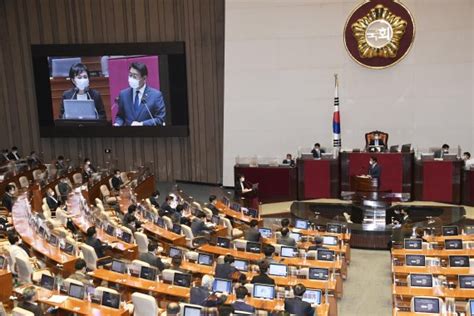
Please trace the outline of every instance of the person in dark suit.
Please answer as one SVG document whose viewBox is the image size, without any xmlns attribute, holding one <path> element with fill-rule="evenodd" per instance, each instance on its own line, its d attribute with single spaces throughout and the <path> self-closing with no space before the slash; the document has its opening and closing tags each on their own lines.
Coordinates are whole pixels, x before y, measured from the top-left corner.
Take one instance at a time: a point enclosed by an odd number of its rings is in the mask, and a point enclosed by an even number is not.
<svg viewBox="0 0 474 316">
<path fill-rule="evenodd" d="M 289 229 L 286 227 L 281 229 L 281 237 L 277 239 L 277 243 L 282 245 L 294 247 L 296 246 L 296 240 L 289 236 Z"/>
<path fill-rule="evenodd" d="M 269 244 L 264 244 L 262 249 L 264 254 L 265 255 L 264 260 L 270 264 L 271 263 L 276 263 L 276 261 L 277 260 L 273 259 L 273 255 L 275 252 L 275 248 L 273 245 Z"/>
<path fill-rule="evenodd" d="M 139 260 L 146 262 L 152 266 L 157 268 L 161 271 L 165 269 L 165 265 L 157 255 L 156 253 L 158 246 L 156 242 L 150 241 L 148 245 L 148 251 L 147 253 L 143 253 L 139 255 Z"/>
<path fill-rule="evenodd" d="M 64 156 L 60 155 L 57 158 L 56 162 L 55 160 L 55 167 L 57 171 L 58 176 L 63 176 L 67 170 L 67 165 L 64 159 Z"/>
<path fill-rule="evenodd" d="M 62 177 L 58 185 L 58 190 L 60 194 L 61 198 L 61 199 L 64 203 L 67 201 L 68 195 L 72 190 L 72 189 L 69 184 L 66 177 L 63 178 Z"/>
<path fill-rule="evenodd" d="M 373 179 L 377 179 L 380 183 L 381 171 L 381 169 L 379 165 L 378 164 L 377 158 L 373 156 L 373 157 L 370 158 L 369 163 L 368 175 Z"/>
<path fill-rule="evenodd" d="M 237 178 L 237 180 L 234 189 L 236 198 L 240 198 L 246 194 L 253 191 L 253 189 L 246 183 L 244 175 L 239 175 Z"/>
<path fill-rule="evenodd" d="M 323 245 L 323 238 L 316 236 L 314 240 L 314 245 L 308 247 L 308 251 L 312 250 L 329 249 L 325 247 Z"/>
<path fill-rule="evenodd" d="M 260 242 L 261 236 L 257 226 L 258 225 L 258 221 L 256 220 L 251 220 L 249 224 L 250 227 L 244 232 L 244 239 L 248 241 L 256 242 Z"/>
<path fill-rule="evenodd" d="M 165 198 L 165 200 L 164 202 L 161 206 L 159 211 L 159 215 L 162 216 L 171 216 L 171 214 L 175 212 L 175 210 L 171 205 L 173 201 L 173 197 L 169 195 Z"/>
<path fill-rule="evenodd" d="M 94 102 L 96 114 L 96 119 L 101 120 L 106 120 L 106 114 L 103 103 L 101 95 L 99 91 L 89 88 L 89 80 L 90 76 L 89 72 L 87 68 L 83 63 L 77 63 L 72 65 L 69 72 L 69 77 L 74 87 L 65 91 L 63 94 L 60 108 L 60 112 L 59 119 L 68 119 L 65 116 L 64 104 L 64 100 L 93 100 Z"/>
<path fill-rule="evenodd" d="M 201 286 L 196 287 L 192 287 L 190 291 L 190 304 L 200 305 L 206 307 L 214 307 L 218 306 L 222 304 L 227 300 L 227 296 L 223 295 L 217 296 L 211 292 L 212 287 L 214 279 L 213 277 L 208 275 L 203 275 L 201 282 Z"/>
<path fill-rule="evenodd" d="M 288 218 L 284 218 L 280 221 L 281 227 L 282 228 L 289 228 L 290 222 Z"/>
<path fill-rule="evenodd" d="M 286 157 L 282 162 L 282 164 L 289 165 L 291 167 L 295 167 L 296 165 L 294 159 L 293 159 L 291 154 L 288 153 L 286 156 Z"/>
<path fill-rule="evenodd" d="M 123 225 L 129 228 L 134 232 L 140 225 L 135 215 L 135 212 L 137 208 L 138 207 L 134 204 L 130 204 L 127 210 L 127 212 L 124 216 L 122 221 Z"/>
<path fill-rule="evenodd" d="M 376 151 L 383 151 L 386 147 L 386 145 L 384 141 L 380 138 L 380 134 L 376 133 L 375 135 L 374 133 L 374 138 L 369 142 L 369 146 L 371 146 L 380 149 Z"/>
<path fill-rule="evenodd" d="M 0 157 L 0 163 L 2 164 L 7 162 L 11 159 L 8 158 L 9 150 L 7 149 L 2 149 Z"/>
<path fill-rule="evenodd" d="M 207 208 L 208 208 L 212 211 L 213 215 L 218 216 L 219 214 L 219 210 L 216 206 L 217 201 L 217 197 L 214 195 L 210 195 L 209 198 L 209 203 L 207 204 Z"/>
<path fill-rule="evenodd" d="M 21 156 L 18 152 L 18 148 L 15 146 L 14 145 L 11 149 L 11 151 L 7 156 L 10 161 L 17 161 L 21 159 Z"/>
<path fill-rule="evenodd" d="M 229 255 L 225 255 L 224 259 L 224 263 L 220 264 L 217 264 L 215 270 L 215 277 L 218 278 L 228 279 L 232 279 L 235 273 L 238 273 L 238 270 L 231 264 L 235 261 L 233 256 L 228 254 Z"/>
<path fill-rule="evenodd" d="M 37 295 L 36 288 L 33 286 L 27 286 L 23 291 L 23 299 L 18 303 L 18 307 L 19 307 L 28 311 L 29 311 L 35 315 L 33 316 L 41 316 L 45 314 L 39 304 L 38 306 L 37 299 Z"/>
<path fill-rule="evenodd" d="M 137 62 L 133 62 L 129 68 L 129 75 L 128 79 L 130 87 L 125 89 L 120 92 L 118 102 L 118 112 L 113 126 L 162 126 L 165 122 L 166 111 L 162 93 L 158 90 L 150 87 L 146 84 L 148 73 L 147 65 Z"/>
<path fill-rule="evenodd" d="M 105 251 L 108 247 L 106 245 L 101 243 L 101 241 L 97 238 L 97 234 L 96 230 L 94 226 L 87 228 L 85 243 L 90 246 L 94 248 L 96 254 L 99 259 L 105 257 Z"/>
<path fill-rule="evenodd" d="M 444 158 L 442 157 L 446 154 L 449 154 L 449 148 L 450 148 L 448 144 L 443 144 L 440 150 L 435 151 L 434 154 L 434 158 Z"/>
<path fill-rule="evenodd" d="M 48 206 L 52 212 L 53 211 L 57 209 L 56 208 L 59 206 L 59 202 L 58 199 L 54 196 L 55 194 L 53 189 L 49 188 L 47 191 L 46 201 Z"/>
<path fill-rule="evenodd" d="M 235 311 L 241 311 L 249 313 L 255 313 L 255 308 L 251 305 L 250 305 L 245 302 L 245 298 L 248 294 L 248 290 L 243 286 L 239 286 L 235 291 L 236 295 L 236 300 L 232 305 Z"/>
<path fill-rule="evenodd" d="M 9 184 L 5 186 L 5 192 L 2 198 L 2 205 L 10 212 L 12 212 L 12 210 L 14 202 L 15 187 L 12 185 Z"/>
<path fill-rule="evenodd" d="M 206 224 L 205 220 L 206 216 L 203 212 L 199 211 L 196 216 L 196 218 L 192 221 L 191 226 L 192 231 L 194 236 L 205 236 L 209 234 L 212 230 L 212 227 L 206 225 Z"/>
<path fill-rule="evenodd" d="M 321 158 L 323 153 L 325 153 L 326 152 L 322 149 L 321 148 L 319 143 L 315 143 L 313 148 L 311 152 L 314 158 L 319 159 Z"/>
<path fill-rule="evenodd" d="M 96 171 L 96 168 L 92 165 L 91 161 L 89 158 L 85 158 L 82 170 L 83 181 L 86 182 L 90 179 L 92 178 L 93 173 L 97 172 Z"/>
<path fill-rule="evenodd" d="M 311 306 L 311 304 L 302 300 L 302 298 L 306 290 L 305 286 L 302 284 L 296 284 L 293 288 L 295 298 L 285 298 L 285 311 L 289 313 L 304 316 L 314 316 L 314 310 Z"/>
<path fill-rule="evenodd" d="M 119 169 L 115 169 L 114 171 L 114 175 L 111 180 L 111 183 L 114 190 L 119 191 L 123 184 L 122 178 L 121 177 L 121 173 Z"/>
<path fill-rule="evenodd" d="M 160 208 L 159 200 L 160 192 L 158 191 L 154 191 L 149 199 L 151 204 L 158 209 Z"/>
<path fill-rule="evenodd" d="M 42 162 L 38 156 L 35 151 L 31 151 L 29 156 L 27 158 L 27 162 L 30 168 L 35 168 L 39 166 Z"/>
<path fill-rule="evenodd" d="M 269 263 L 266 261 L 262 261 L 258 263 L 259 269 L 259 274 L 253 277 L 251 281 L 252 284 L 259 283 L 257 284 L 262 284 L 275 285 L 275 283 L 274 279 L 273 279 L 267 275 L 267 272 L 269 267 Z"/>
</svg>

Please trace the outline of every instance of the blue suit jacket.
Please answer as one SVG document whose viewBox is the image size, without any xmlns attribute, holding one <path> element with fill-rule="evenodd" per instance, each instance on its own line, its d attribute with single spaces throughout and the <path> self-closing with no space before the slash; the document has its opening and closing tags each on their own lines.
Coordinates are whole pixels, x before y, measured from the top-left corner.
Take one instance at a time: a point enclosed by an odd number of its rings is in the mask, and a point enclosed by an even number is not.
<svg viewBox="0 0 474 316">
<path fill-rule="evenodd" d="M 255 312 L 255 308 L 252 306 L 244 302 L 240 301 L 234 301 L 236 302 L 232 303 L 232 307 L 233 307 L 235 311 L 241 311 L 250 313 L 254 313 Z"/>
<path fill-rule="evenodd" d="M 141 103 L 138 111 L 135 110 L 133 104 L 133 89 L 129 88 L 122 90 L 119 95 L 118 103 L 119 109 L 116 117 L 115 124 L 122 126 L 130 126 L 133 121 L 143 122 L 143 126 L 162 126 L 165 120 L 166 111 L 162 93 L 158 90 L 152 88 L 147 85 L 142 96 Z M 148 106 L 149 112 L 147 109 Z"/>
<path fill-rule="evenodd" d="M 299 316 L 313 316 L 314 314 L 314 309 L 312 308 L 310 303 L 304 301 L 303 302 L 301 298 L 298 297 L 294 297 L 296 298 L 289 298 L 285 299 L 285 311 L 291 314 L 295 314 Z"/>
</svg>

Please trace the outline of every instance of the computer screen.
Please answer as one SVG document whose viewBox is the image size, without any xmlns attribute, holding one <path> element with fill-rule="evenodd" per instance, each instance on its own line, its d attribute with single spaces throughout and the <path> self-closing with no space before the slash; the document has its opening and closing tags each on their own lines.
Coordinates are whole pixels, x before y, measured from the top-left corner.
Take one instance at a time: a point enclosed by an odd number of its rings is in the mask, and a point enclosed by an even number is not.
<svg viewBox="0 0 474 316">
<path fill-rule="evenodd" d="M 454 236 L 459 234 L 457 226 L 443 226 L 442 229 L 442 235 L 445 236 Z"/>
<path fill-rule="evenodd" d="M 165 224 L 163 218 L 159 217 L 157 217 L 156 221 L 156 225 L 162 228 L 166 227 L 165 226 Z"/>
<path fill-rule="evenodd" d="M 452 267 L 469 267 L 469 256 L 449 256 L 449 266 Z"/>
<path fill-rule="evenodd" d="M 309 226 L 309 222 L 307 220 L 297 219 L 296 218 L 294 227 L 298 229 L 300 229 L 307 230 Z"/>
<path fill-rule="evenodd" d="M 105 306 L 118 309 L 120 306 L 120 296 L 119 294 L 115 294 L 110 292 L 104 291 L 102 294 L 101 304 Z"/>
<path fill-rule="evenodd" d="M 302 300 L 311 304 L 321 305 L 322 292 L 321 290 L 315 289 L 306 289 L 306 291 L 304 292 Z"/>
<path fill-rule="evenodd" d="M 133 236 L 129 233 L 124 231 L 122 231 L 120 238 L 120 239 L 126 243 L 131 243 L 132 237 Z"/>
<path fill-rule="evenodd" d="M 85 290 L 84 286 L 72 283 L 70 283 L 68 291 L 68 296 L 69 296 L 82 300 L 84 299 Z"/>
<path fill-rule="evenodd" d="M 172 231 L 176 234 L 181 234 L 181 225 L 179 224 L 175 224 L 177 223 L 173 224 Z"/>
<path fill-rule="evenodd" d="M 301 234 L 299 233 L 291 232 L 290 234 L 289 232 L 289 237 L 293 238 L 296 242 L 299 242 L 301 238 Z"/>
<path fill-rule="evenodd" d="M 169 257 L 172 258 L 177 255 L 180 256 L 182 256 L 182 250 L 178 248 L 174 247 L 170 247 L 169 250 Z"/>
<path fill-rule="evenodd" d="M 200 316 L 201 314 L 201 309 L 200 307 L 188 306 L 184 306 L 184 309 L 183 316 Z"/>
<path fill-rule="evenodd" d="M 282 264 L 279 264 L 271 263 L 269 266 L 268 274 L 270 275 L 286 277 L 288 273 L 288 269 L 286 265 Z"/>
<path fill-rule="evenodd" d="M 223 204 L 228 207 L 230 204 L 230 200 L 229 198 L 224 196 L 222 199 Z"/>
<path fill-rule="evenodd" d="M 323 244 L 325 245 L 334 246 L 338 244 L 338 238 L 335 236 L 322 236 L 323 240 Z"/>
<path fill-rule="evenodd" d="M 280 255 L 282 257 L 296 257 L 298 253 L 298 252 L 297 248 L 293 247 L 283 246 L 281 246 Z"/>
<path fill-rule="evenodd" d="M 334 261 L 335 257 L 335 253 L 334 251 L 323 249 L 321 249 L 317 251 L 317 260 L 330 261 Z"/>
<path fill-rule="evenodd" d="M 232 281 L 230 280 L 229 280 L 217 278 L 214 279 L 213 288 L 213 292 L 217 292 L 224 293 L 228 294 L 231 293 L 232 285 Z"/>
<path fill-rule="evenodd" d="M 433 313 L 435 314 L 440 312 L 439 299 L 437 298 L 423 298 L 415 297 L 414 300 L 414 312 L 421 313 Z"/>
<path fill-rule="evenodd" d="M 258 216 L 258 210 L 252 208 L 248 208 L 248 215 L 253 218 L 257 218 Z"/>
<path fill-rule="evenodd" d="M 60 244 L 60 249 L 66 253 L 70 255 L 73 255 L 74 251 L 74 245 L 70 243 L 66 242 Z"/>
<path fill-rule="evenodd" d="M 342 226 L 343 225 L 330 223 L 326 225 L 326 230 L 327 232 L 336 233 L 342 233 Z"/>
<path fill-rule="evenodd" d="M 40 286 L 49 290 L 53 290 L 54 289 L 55 281 L 54 277 L 46 274 L 43 274 L 41 275 Z"/>
<path fill-rule="evenodd" d="M 222 237 L 217 237 L 217 241 L 216 245 L 220 247 L 226 248 L 230 248 L 230 239 Z"/>
<path fill-rule="evenodd" d="M 474 289 L 474 275 L 459 275 L 458 278 L 459 278 L 458 283 L 460 288 L 469 289 Z"/>
<path fill-rule="evenodd" d="M 111 225 L 108 225 L 106 228 L 105 233 L 111 236 L 114 236 L 115 231 L 115 227 Z"/>
<path fill-rule="evenodd" d="M 189 274 L 179 273 L 175 273 L 174 275 L 173 284 L 179 286 L 185 287 L 189 287 L 191 284 L 191 275 Z"/>
<path fill-rule="evenodd" d="M 199 252 L 198 259 L 198 264 L 206 265 L 208 266 L 212 266 L 213 262 L 213 256 L 208 254 L 200 253 Z"/>
<path fill-rule="evenodd" d="M 247 242 L 246 247 L 246 251 L 249 252 L 256 253 L 260 253 L 261 251 L 261 243 L 255 242 Z"/>
<path fill-rule="evenodd" d="M 406 255 L 405 262 L 406 265 L 409 266 L 425 266 L 425 256 L 423 255 Z"/>
<path fill-rule="evenodd" d="M 118 260 L 113 260 L 112 262 L 111 269 L 114 273 L 115 272 L 123 274 L 126 272 L 127 268 L 127 267 L 126 263 Z"/>
<path fill-rule="evenodd" d="M 270 228 L 259 228 L 259 231 L 262 237 L 267 238 L 271 238 L 272 236 L 272 232 Z"/>
<path fill-rule="evenodd" d="M 433 278 L 431 274 L 410 274 L 410 286 L 415 287 L 432 287 L 433 285 Z"/>
<path fill-rule="evenodd" d="M 220 217 L 217 215 L 213 215 L 211 219 L 211 222 L 216 225 L 219 225 L 220 221 Z"/>
<path fill-rule="evenodd" d="M 450 250 L 459 249 L 463 249 L 463 243 L 461 239 L 449 239 L 445 240 L 445 249 Z"/>
<path fill-rule="evenodd" d="M 248 270 L 248 261 L 244 260 L 242 260 L 236 259 L 233 263 L 233 265 L 237 270 L 247 272 Z"/>
<path fill-rule="evenodd" d="M 270 299 L 274 299 L 274 295 L 275 289 L 273 285 L 255 284 L 254 283 L 253 292 L 253 297 L 256 298 Z"/>
<path fill-rule="evenodd" d="M 240 212 L 241 206 L 239 203 L 235 203 L 233 202 L 231 203 L 230 204 L 230 209 L 236 211 L 236 212 Z"/>
<path fill-rule="evenodd" d="M 323 268 L 309 268 L 309 271 L 308 278 L 314 280 L 328 280 L 329 278 L 329 269 Z"/>
<path fill-rule="evenodd" d="M 407 249 L 412 249 L 421 250 L 422 248 L 422 239 L 417 239 L 419 238 L 413 239 L 407 238 L 405 239 L 404 240 L 404 248 Z"/>
<path fill-rule="evenodd" d="M 150 267 L 142 266 L 140 270 L 140 278 L 152 281 L 156 281 L 157 269 L 153 267 Z"/>
<path fill-rule="evenodd" d="M 59 243 L 59 240 L 57 236 L 53 234 L 51 234 L 48 239 L 48 244 L 49 242 L 52 246 L 57 247 Z"/>
</svg>

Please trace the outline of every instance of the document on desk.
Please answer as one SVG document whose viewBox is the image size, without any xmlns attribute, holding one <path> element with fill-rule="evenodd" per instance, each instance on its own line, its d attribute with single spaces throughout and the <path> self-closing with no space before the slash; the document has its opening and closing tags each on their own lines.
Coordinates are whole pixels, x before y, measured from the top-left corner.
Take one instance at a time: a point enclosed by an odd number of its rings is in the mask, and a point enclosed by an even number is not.
<svg viewBox="0 0 474 316">
<path fill-rule="evenodd" d="M 68 299 L 68 296 L 62 295 L 53 295 L 47 300 L 52 303 L 61 304 Z"/>
</svg>

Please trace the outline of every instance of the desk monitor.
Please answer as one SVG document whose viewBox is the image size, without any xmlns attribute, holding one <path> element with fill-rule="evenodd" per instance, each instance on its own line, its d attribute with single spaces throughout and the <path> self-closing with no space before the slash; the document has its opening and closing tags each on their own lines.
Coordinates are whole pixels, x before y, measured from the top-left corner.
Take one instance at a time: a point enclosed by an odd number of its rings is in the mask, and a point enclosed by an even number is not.
<svg viewBox="0 0 474 316">
<path fill-rule="evenodd" d="M 229 198 L 224 196 L 222 199 L 222 203 L 226 206 L 229 207 L 230 203 L 230 199 Z"/>
<path fill-rule="evenodd" d="M 458 226 L 442 226 L 442 235 L 445 236 L 454 236 L 459 235 L 459 230 Z"/>
<path fill-rule="evenodd" d="M 230 240 L 230 239 L 222 237 L 217 237 L 217 241 L 216 245 L 220 247 L 226 248 L 230 248 L 231 241 Z"/>
<path fill-rule="evenodd" d="M 122 231 L 119 239 L 125 242 L 126 243 L 131 243 L 132 239 L 132 235 L 130 233 L 123 231 Z"/>
<path fill-rule="evenodd" d="M 464 229 L 464 233 L 467 235 L 474 235 L 474 226 L 465 226 Z"/>
<path fill-rule="evenodd" d="M 466 256 L 460 255 L 458 256 L 449 256 L 449 266 L 452 267 L 469 267 L 469 256 Z"/>
<path fill-rule="evenodd" d="M 74 245 L 68 242 L 63 242 L 65 243 L 60 243 L 60 249 L 69 255 L 74 255 L 74 251 L 75 249 Z"/>
<path fill-rule="evenodd" d="M 422 242 L 423 242 L 421 238 L 405 238 L 404 241 L 404 247 L 405 249 L 418 250 L 422 250 Z"/>
<path fill-rule="evenodd" d="M 235 259 L 233 263 L 233 266 L 238 270 L 243 272 L 247 272 L 248 270 L 248 266 L 249 262 L 246 260 Z"/>
<path fill-rule="evenodd" d="M 312 267 L 314 268 L 309 268 L 308 279 L 315 280 L 329 280 L 329 269 L 325 268 L 318 268 Z"/>
<path fill-rule="evenodd" d="M 155 217 L 153 213 L 148 211 L 144 211 L 144 216 L 146 220 L 153 222 L 156 220 L 154 219 Z"/>
<path fill-rule="evenodd" d="M 297 219 L 296 218 L 294 227 L 298 229 L 300 229 L 307 230 L 309 226 L 309 221 L 300 219 Z"/>
<path fill-rule="evenodd" d="M 317 250 L 317 260 L 328 261 L 334 261 L 335 259 L 335 252 L 331 250 L 322 249 L 318 249 L 320 250 Z"/>
<path fill-rule="evenodd" d="M 276 276 L 287 277 L 288 273 L 288 268 L 287 266 L 283 264 L 271 263 L 269 266 L 268 274 L 271 275 Z"/>
<path fill-rule="evenodd" d="M 474 289 L 474 274 L 470 275 L 460 275 L 458 276 L 458 280 L 459 288 L 466 289 Z"/>
<path fill-rule="evenodd" d="M 457 154 L 449 153 L 451 154 L 444 154 L 443 156 L 443 160 L 450 161 L 454 161 L 458 159 L 458 158 Z"/>
<path fill-rule="evenodd" d="M 462 250 L 463 248 L 463 243 L 461 239 L 446 239 L 445 242 L 445 249 L 448 250 Z"/>
<path fill-rule="evenodd" d="M 115 258 L 112 262 L 111 269 L 111 271 L 118 273 L 125 274 L 127 270 L 127 266 L 126 263 L 119 260 L 115 260 Z"/>
<path fill-rule="evenodd" d="M 295 247 L 285 246 L 281 246 L 280 252 L 280 256 L 289 258 L 296 257 L 298 253 L 298 249 Z"/>
<path fill-rule="evenodd" d="M 301 238 L 301 234 L 299 233 L 294 232 L 290 232 L 289 235 L 289 237 L 293 238 L 296 242 L 299 242 Z"/>
<path fill-rule="evenodd" d="M 114 236 L 115 231 L 115 227 L 109 224 L 106 228 L 105 231 L 105 233 L 111 236 Z"/>
<path fill-rule="evenodd" d="M 56 235 L 52 234 L 50 234 L 47 240 L 49 244 L 50 244 L 55 247 L 57 247 L 59 243 L 59 239 Z"/>
<path fill-rule="evenodd" d="M 326 226 L 326 231 L 332 233 L 342 233 L 342 226 L 341 224 L 329 223 Z"/>
<path fill-rule="evenodd" d="M 117 309 L 120 307 L 120 295 L 118 294 L 113 293 L 105 291 L 103 292 L 102 293 L 101 303 L 104 307 L 105 306 Z"/>
<path fill-rule="evenodd" d="M 439 314 L 441 309 L 440 307 L 439 300 L 438 298 L 420 297 L 414 297 L 413 306 L 414 312 L 417 313 L 428 313 Z"/>
<path fill-rule="evenodd" d="M 172 258 L 176 256 L 181 256 L 182 258 L 182 250 L 178 248 L 174 247 L 170 247 L 169 250 L 169 257 Z"/>
<path fill-rule="evenodd" d="M 411 144 L 403 144 L 401 148 L 401 152 L 404 153 L 409 153 L 411 150 Z"/>
<path fill-rule="evenodd" d="M 391 147 L 390 145 L 389 152 L 391 153 L 395 153 L 399 151 L 399 145 L 392 145 Z"/>
<path fill-rule="evenodd" d="M 324 245 L 335 246 L 338 244 L 338 238 L 335 236 L 322 236 L 323 238 L 323 243 Z"/>
<path fill-rule="evenodd" d="M 430 274 L 410 274 L 410 286 L 413 287 L 433 287 L 433 276 Z"/>
<path fill-rule="evenodd" d="M 306 289 L 306 291 L 304 292 L 302 300 L 311 304 L 321 305 L 322 294 L 322 290 L 318 289 Z"/>
<path fill-rule="evenodd" d="M 68 120 L 94 120 L 98 119 L 98 114 L 96 109 L 94 100 L 85 100 L 68 99 L 64 100 L 63 99 L 64 111 L 63 119 Z"/>
<path fill-rule="evenodd" d="M 227 294 L 231 293 L 232 289 L 232 281 L 230 280 L 218 278 L 215 278 L 214 281 L 212 291 L 215 292 L 223 293 Z"/>
<path fill-rule="evenodd" d="M 39 235 L 43 238 L 45 238 L 47 233 L 46 232 L 45 228 L 41 225 L 39 228 Z"/>
<path fill-rule="evenodd" d="M 216 225 L 219 225 L 220 221 L 220 217 L 217 215 L 212 215 L 211 222 Z"/>
<path fill-rule="evenodd" d="M 230 204 L 230 209 L 237 212 L 240 212 L 241 208 L 241 205 L 238 203 L 233 202 L 231 203 Z"/>
<path fill-rule="evenodd" d="M 213 264 L 213 256 L 209 254 L 199 253 L 198 256 L 198 264 L 206 265 L 208 266 L 212 266 Z"/>
<path fill-rule="evenodd" d="M 423 255 L 406 255 L 405 258 L 405 265 L 410 266 L 424 266 L 426 265 L 425 256 Z"/>
<path fill-rule="evenodd" d="M 140 278 L 152 281 L 156 281 L 157 271 L 157 269 L 153 267 L 151 267 L 141 266 L 140 273 Z"/>
<path fill-rule="evenodd" d="M 273 300 L 275 295 L 275 286 L 273 285 L 259 284 L 254 284 L 253 291 L 253 295 L 251 295 L 255 298 L 260 298 Z"/>
<path fill-rule="evenodd" d="M 176 223 L 174 223 L 172 229 L 171 229 L 174 233 L 179 235 L 180 233 L 181 235 L 181 225 Z"/>
<path fill-rule="evenodd" d="M 183 316 L 200 316 L 201 314 L 201 307 L 193 306 L 186 306 L 185 304 L 183 311 Z"/>
<path fill-rule="evenodd" d="M 249 240 L 246 244 L 246 250 L 247 252 L 256 253 L 260 253 L 261 251 L 261 243 L 255 242 L 250 242 Z"/>
<path fill-rule="evenodd" d="M 248 208 L 248 216 L 252 217 L 253 218 L 258 218 L 258 214 L 259 214 L 258 210 L 252 208 Z"/>
<path fill-rule="evenodd" d="M 74 283 L 70 283 L 68 291 L 68 296 L 73 297 L 77 299 L 82 300 L 84 299 L 85 291 L 85 289 L 83 285 L 76 284 Z"/>
<path fill-rule="evenodd" d="M 156 225 L 162 228 L 165 228 L 165 223 L 162 217 L 157 217 L 156 220 Z"/>
<path fill-rule="evenodd" d="M 262 237 L 265 238 L 271 238 L 272 236 L 272 230 L 269 228 L 259 228 L 259 231 Z"/>
<path fill-rule="evenodd" d="M 40 285 L 42 287 L 52 291 L 53 290 L 54 290 L 55 281 L 54 277 L 46 274 L 42 274 L 41 276 Z"/>
<path fill-rule="evenodd" d="M 175 285 L 185 287 L 190 287 L 191 283 L 191 275 L 189 274 L 180 273 L 176 273 L 174 274 L 173 285 Z"/>
</svg>

